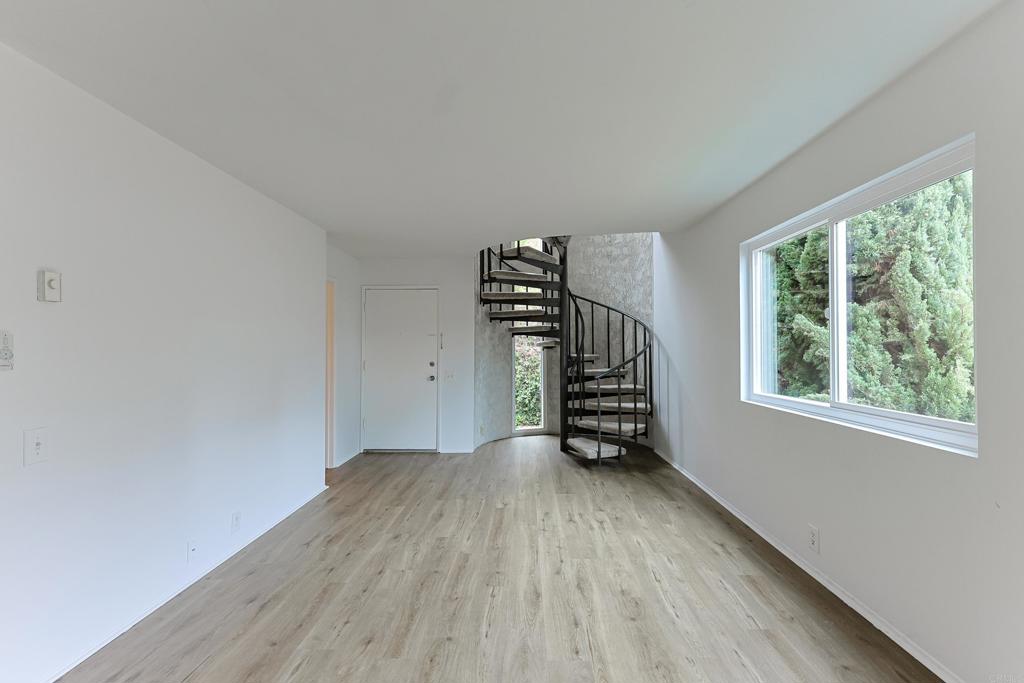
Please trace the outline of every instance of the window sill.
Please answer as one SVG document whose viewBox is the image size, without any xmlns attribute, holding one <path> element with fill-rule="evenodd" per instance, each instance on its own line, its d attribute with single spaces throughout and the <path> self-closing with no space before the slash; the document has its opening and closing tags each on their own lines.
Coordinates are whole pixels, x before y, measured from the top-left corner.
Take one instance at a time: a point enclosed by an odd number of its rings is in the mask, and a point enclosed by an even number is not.
<svg viewBox="0 0 1024 683">
<path fill-rule="evenodd" d="M 743 402 L 784 411 L 817 419 L 973 458 L 978 458 L 977 433 L 976 425 L 849 404 L 831 404 L 773 395 L 756 394 L 740 398 Z"/>
<path fill-rule="evenodd" d="M 524 428 L 514 428 L 512 436 L 527 436 L 544 434 L 548 432 L 545 427 L 526 427 Z"/>
</svg>

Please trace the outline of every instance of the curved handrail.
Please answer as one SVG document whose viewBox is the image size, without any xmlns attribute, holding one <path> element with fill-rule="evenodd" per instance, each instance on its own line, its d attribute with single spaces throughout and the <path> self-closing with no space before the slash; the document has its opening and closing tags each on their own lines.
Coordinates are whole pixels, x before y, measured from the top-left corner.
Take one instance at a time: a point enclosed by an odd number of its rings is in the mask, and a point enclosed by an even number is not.
<svg viewBox="0 0 1024 683">
<path fill-rule="evenodd" d="M 586 378 L 584 373 L 585 361 L 586 325 L 582 310 L 571 291 L 567 289 L 567 294 L 574 307 L 576 327 L 576 340 L 575 357 L 572 365 L 575 369 L 575 378 L 581 389 L 585 386 Z M 575 424 L 577 412 L 577 399 L 571 399 L 569 406 L 562 406 L 562 410 L 568 410 L 571 417 L 570 424 Z M 563 343 L 568 347 L 571 330 L 564 330 L 562 334 L 565 338 Z M 583 415 L 583 408 L 581 403 L 579 414 Z M 583 396 L 581 390 L 578 395 Z"/>
<path fill-rule="evenodd" d="M 605 443 L 615 447 L 615 458 L 622 455 L 627 412 L 632 415 L 633 430 L 632 441 L 636 441 L 641 432 L 638 409 L 643 406 L 643 433 L 647 432 L 649 425 L 651 359 L 650 355 L 653 343 L 653 335 L 648 324 L 636 317 L 617 308 L 574 293 L 570 290 L 567 295 L 574 309 L 577 335 L 576 356 L 573 363 L 566 365 L 566 372 L 571 372 L 581 387 L 574 394 L 569 407 L 571 434 L 577 432 L 577 407 L 581 417 L 588 411 L 586 384 L 597 383 L 596 415 L 596 428 L 585 424 L 584 429 L 596 431 L 597 461 L 602 462 L 602 448 Z M 610 367 L 591 377 L 586 376 L 584 355 L 588 334 L 582 304 L 590 304 L 591 327 L 590 334 L 591 352 L 597 352 L 598 327 L 595 321 L 595 310 L 604 308 L 606 325 L 606 346 L 604 350 Z M 615 390 L 613 416 L 606 415 L 603 382 L 613 377 Z M 627 392 L 633 395 L 629 406 L 624 406 L 623 375 L 628 375 L 631 366 L 633 385 Z M 632 354 L 626 358 L 627 342 L 626 323 L 628 319 L 633 325 Z M 619 340 L 622 362 L 613 364 L 613 339 Z M 611 331 L 612 315 L 619 315 L 618 330 L 613 338 Z M 618 424 L 613 436 L 608 438 L 604 425 L 609 423 Z M 642 371 L 644 384 L 642 391 L 638 391 Z"/>
<path fill-rule="evenodd" d="M 613 367 L 609 367 L 605 372 L 590 379 L 599 380 L 617 374 L 617 371 L 631 364 L 652 347 L 653 336 L 650 331 L 650 327 L 643 321 L 619 309 L 583 296 L 574 294 L 570 290 L 569 295 L 577 311 L 582 315 L 578 304 L 578 300 L 586 301 L 591 304 L 607 309 L 633 321 L 641 326 L 645 332 L 646 342 L 642 348 L 638 350 L 634 347 L 634 355 Z M 609 355 L 609 363 L 612 361 Z"/>
<path fill-rule="evenodd" d="M 569 290 L 568 295 L 574 306 L 574 312 L 576 319 L 576 338 L 575 360 L 573 364 L 577 371 L 577 380 L 582 383 L 585 378 L 581 372 L 585 366 L 584 357 L 585 353 L 586 331 L 585 318 L 577 301 L 577 297 Z M 566 330 L 564 334 L 568 335 L 570 331 Z"/>
</svg>

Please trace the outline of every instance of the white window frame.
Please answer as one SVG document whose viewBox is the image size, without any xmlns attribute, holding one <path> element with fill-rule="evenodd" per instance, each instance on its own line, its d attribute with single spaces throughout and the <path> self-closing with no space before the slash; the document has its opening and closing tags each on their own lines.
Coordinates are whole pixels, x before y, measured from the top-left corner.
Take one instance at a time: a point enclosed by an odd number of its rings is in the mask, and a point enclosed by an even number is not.
<svg viewBox="0 0 1024 683">
<path fill-rule="evenodd" d="M 974 136 L 970 135 L 840 196 L 742 243 L 740 247 L 741 335 L 741 401 L 804 415 L 973 457 L 977 456 L 977 425 L 973 424 L 848 403 L 847 392 L 846 362 L 838 363 L 835 359 L 846 359 L 846 220 L 867 211 L 974 168 Z M 765 355 L 761 317 L 763 275 L 757 253 L 822 225 L 830 230 L 830 306 L 831 364 L 830 401 L 819 402 L 764 392 L 760 386 Z M 843 270 L 837 274 L 836 263 Z"/>
</svg>

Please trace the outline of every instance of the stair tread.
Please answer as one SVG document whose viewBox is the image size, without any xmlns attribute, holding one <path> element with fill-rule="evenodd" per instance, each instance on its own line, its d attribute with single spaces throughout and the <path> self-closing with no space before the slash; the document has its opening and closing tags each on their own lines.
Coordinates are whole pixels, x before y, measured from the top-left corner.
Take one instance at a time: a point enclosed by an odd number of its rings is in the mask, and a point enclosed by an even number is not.
<svg viewBox="0 0 1024 683">
<path fill-rule="evenodd" d="M 539 307 L 544 307 L 556 314 L 559 310 L 560 299 L 556 298 L 525 299 L 519 298 L 507 298 L 509 299 L 495 300 L 481 299 L 480 303 L 485 307 L 498 307 L 495 311 L 509 305 L 519 305 Z"/>
<path fill-rule="evenodd" d="M 488 278 L 492 280 L 519 280 L 542 281 L 547 281 L 550 277 L 545 273 L 536 273 L 507 270 L 493 270 L 488 273 Z"/>
<path fill-rule="evenodd" d="M 569 404 L 577 409 L 590 410 L 596 411 L 600 407 L 601 412 L 605 411 L 618 412 L 620 408 L 626 413 L 644 413 L 650 411 L 650 405 L 644 401 L 625 401 L 620 402 L 613 399 L 586 399 L 585 401 L 573 400 Z"/>
<path fill-rule="evenodd" d="M 535 334 L 545 334 L 558 333 L 558 327 L 550 325 L 524 325 L 522 326 L 513 326 L 508 328 L 511 333 L 524 335 Z"/>
<path fill-rule="evenodd" d="M 545 297 L 544 293 L 540 291 L 530 291 L 528 292 L 482 292 L 480 296 L 482 300 L 489 301 L 505 301 L 511 299 L 541 299 Z"/>
<path fill-rule="evenodd" d="M 619 434 L 621 425 L 621 434 L 624 436 L 631 436 L 635 434 L 645 433 L 647 425 L 643 422 L 634 418 L 625 418 L 620 420 L 619 417 L 606 419 L 602 418 L 600 422 L 600 429 L 598 426 L 598 421 L 596 417 L 581 417 L 571 421 L 577 426 L 605 433 Z"/>
<path fill-rule="evenodd" d="M 632 425 L 639 425 L 642 429 L 646 423 L 642 417 L 628 416 L 621 419 L 623 426 Z M 592 422 L 596 424 L 597 420 L 597 416 L 578 416 L 574 419 L 576 423 L 587 423 Z M 609 423 L 614 422 L 616 425 L 620 422 L 618 416 L 607 420 Z M 604 424 L 605 420 L 602 416 L 602 427 Z"/>
<path fill-rule="evenodd" d="M 610 368 L 585 368 L 583 373 L 587 376 L 595 376 L 610 372 Z M 610 375 L 609 376 L 609 381 L 615 383 L 613 378 L 617 376 L 624 376 L 627 372 L 627 368 L 621 368 Z M 575 368 L 570 368 L 570 374 L 575 374 Z"/>
<path fill-rule="evenodd" d="M 515 259 L 520 253 L 524 257 L 539 261 L 543 261 L 557 265 L 559 261 L 557 257 L 530 246 L 521 246 L 521 252 L 517 252 L 517 247 L 508 248 L 501 252 L 502 259 Z"/>
<path fill-rule="evenodd" d="M 543 308 L 528 308 L 526 309 L 520 309 L 497 311 L 490 312 L 489 314 L 492 319 L 541 316 L 552 314 Z"/>
<path fill-rule="evenodd" d="M 568 445 L 581 457 L 588 459 L 596 460 L 598 455 L 598 441 L 594 439 L 583 437 L 574 437 L 567 440 Z M 618 447 L 614 444 L 601 442 L 601 457 L 616 457 L 625 454 L 625 448 Z"/>
<path fill-rule="evenodd" d="M 598 380 L 586 382 L 582 387 L 589 391 L 596 391 L 600 388 L 601 393 L 616 393 L 621 389 L 622 394 L 640 394 L 645 392 L 646 386 L 623 383 L 621 386 L 617 383 L 606 380 L 601 380 L 599 388 Z M 569 385 L 570 391 L 579 391 L 581 387 L 578 382 Z"/>
</svg>

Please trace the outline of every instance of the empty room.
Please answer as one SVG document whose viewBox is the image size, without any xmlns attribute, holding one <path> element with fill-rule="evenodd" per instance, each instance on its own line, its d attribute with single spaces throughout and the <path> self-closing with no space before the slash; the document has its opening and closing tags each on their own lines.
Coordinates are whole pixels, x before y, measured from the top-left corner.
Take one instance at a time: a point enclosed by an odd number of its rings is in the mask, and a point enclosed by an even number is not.
<svg viewBox="0 0 1024 683">
<path fill-rule="evenodd" d="M 0 0 L 0 683 L 1024 683 L 1024 450 L 1019 432 L 1021 363 L 1024 227 L 1014 199 L 1024 186 L 1024 0 L 726 0 L 507 2 L 452 0 Z"/>
</svg>

